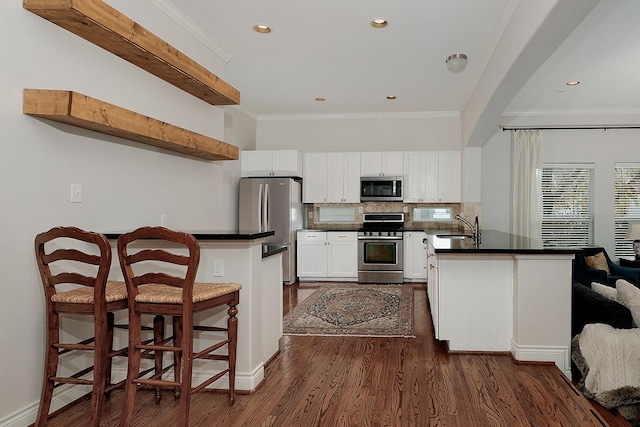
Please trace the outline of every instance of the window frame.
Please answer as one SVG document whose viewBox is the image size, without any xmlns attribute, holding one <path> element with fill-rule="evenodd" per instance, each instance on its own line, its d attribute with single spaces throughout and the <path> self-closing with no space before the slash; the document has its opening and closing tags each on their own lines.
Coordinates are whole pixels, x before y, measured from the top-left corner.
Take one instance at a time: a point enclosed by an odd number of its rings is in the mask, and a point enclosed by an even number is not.
<svg viewBox="0 0 640 427">
<path fill-rule="evenodd" d="M 540 177 L 542 198 L 541 229 L 541 236 L 543 243 L 543 247 L 585 247 L 594 245 L 595 227 L 594 201 L 595 167 L 594 163 L 545 163 L 540 171 Z M 576 191 L 576 178 L 582 178 L 578 183 L 583 183 L 586 190 L 582 192 L 581 197 L 585 199 L 581 204 L 571 203 L 571 198 L 575 199 Z M 556 186 L 564 191 L 557 194 L 550 194 L 551 184 L 550 180 L 560 177 L 566 182 L 561 182 Z M 550 204 L 554 201 L 564 206 L 550 207 L 557 210 L 557 215 L 549 215 Z M 548 176 L 551 170 L 563 171 L 553 176 Z M 566 212 L 560 214 L 561 209 Z"/>
<path fill-rule="evenodd" d="M 615 257 L 620 258 L 630 257 L 635 258 L 633 250 L 633 241 L 625 239 L 629 222 L 640 222 L 640 162 L 628 163 L 616 162 L 614 165 L 614 196 L 615 202 L 614 225 L 615 251 Z M 634 173 L 627 173 L 627 179 L 636 180 L 636 185 L 626 181 L 624 188 L 620 188 L 620 181 L 623 177 L 619 177 L 619 169 L 636 169 L 634 178 L 629 177 Z M 635 191 L 636 206 L 622 206 L 620 194 L 623 193 L 628 196 Z M 626 197 L 630 203 L 633 197 Z"/>
</svg>

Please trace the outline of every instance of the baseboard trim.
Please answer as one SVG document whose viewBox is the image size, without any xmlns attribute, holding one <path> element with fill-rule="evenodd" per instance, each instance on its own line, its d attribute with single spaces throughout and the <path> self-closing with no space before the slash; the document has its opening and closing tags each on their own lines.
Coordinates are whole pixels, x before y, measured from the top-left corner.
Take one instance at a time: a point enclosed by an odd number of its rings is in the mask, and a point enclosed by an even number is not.
<svg viewBox="0 0 640 427">
<path fill-rule="evenodd" d="M 552 346 L 548 347 L 528 346 L 520 346 L 512 340 L 511 345 L 511 352 L 513 356 L 517 361 L 526 362 L 552 362 L 569 378 L 571 378 L 570 355 L 570 350 L 569 346 Z"/>
<path fill-rule="evenodd" d="M 54 412 L 78 400 L 91 391 L 89 387 L 81 385 L 63 385 L 56 389 L 53 396 L 50 409 L 50 413 Z M 36 422 L 39 405 L 39 399 L 38 401 L 0 420 L 0 427 L 26 427 Z"/>
<path fill-rule="evenodd" d="M 51 404 L 50 413 L 54 412 L 82 398 L 91 391 L 90 387 L 79 385 L 63 385 L 55 390 Z M 0 427 L 28 427 L 36 421 L 39 405 L 38 401 L 0 420 Z M 264 368 L 263 364 L 259 364 L 252 372 L 236 372 L 236 391 L 241 392 L 251 393 L 261 384 L 264 379 Z M 193 376 L 193 384 L 200 383 L 212 376 L 215 372 L 194 369 Z M 112 376 L 114 383 L 126 377 L 126 369 L 113 367 Z M 207 388 L 216 389 L 223 389 L 228 388 L 228 376 L 225 376 Z"/>
</svg>

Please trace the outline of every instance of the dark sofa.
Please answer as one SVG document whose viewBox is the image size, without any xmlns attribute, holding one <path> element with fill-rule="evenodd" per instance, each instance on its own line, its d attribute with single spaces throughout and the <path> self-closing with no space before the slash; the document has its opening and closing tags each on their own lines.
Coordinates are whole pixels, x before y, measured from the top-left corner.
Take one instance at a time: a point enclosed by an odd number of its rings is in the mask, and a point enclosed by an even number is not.
<svg viewBox="0 0 640 427">
<path fill-rule="evenodd" d="M 571 332 L 574 337 L 581 332 L 586 324 L 593 323 L 604 323 L 618 329 L 629 329 L 634 327 L 632 315 L 629 309 L 623 305 L 615 301 L 609 299 L 592 290 L 590 286 L 584 285 L 574 280 L 572 287 L 572 307 L 571 320 L 572 318 Z M 577 381 L 582 375 L 572 360 L 571 367 L 573 381 Z"/>
<path fill-rule="evenodd" d="M 591 282 L 596 282 L 615 287 L 615 284 L 618 279 L 624 279 L 637 286 L 640 286 L 640 269 L 637 268 L 623 267 L 613 262 L 609 257 L 605 249 L 601 247 L 589 247 L 576 254 L 573 263 L 573 271 L 574 279 L 586 286 L 590 286 Z M 590 268 L 585 261 L 585 256 L 592 256 L 600 252 L 604 253 L 610 273 L 608 275 L 606 271 Z"/>
<path fill-rule="evenodd" d="M 607 298 L 594 291 L 590 287 L 574 281 L 572 288 L 572 337 L 580 333 L 585 325 L 589 323 L 604 323 L 618 329 L 628 329 L 633 327 L 633 319 L 630 310 L 622 304 Z"/>
</svg>

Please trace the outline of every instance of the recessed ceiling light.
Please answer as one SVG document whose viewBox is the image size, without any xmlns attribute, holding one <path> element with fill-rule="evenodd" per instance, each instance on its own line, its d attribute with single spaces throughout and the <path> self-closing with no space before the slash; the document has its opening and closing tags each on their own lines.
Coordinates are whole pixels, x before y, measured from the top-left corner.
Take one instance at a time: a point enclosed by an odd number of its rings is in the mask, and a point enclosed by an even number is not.
<svg viewBox="0 0 640 427">
<path fill-rule="evenodd" d="M 395 100 L 397 97 L 394 95 L 388 95 L 386 98 L 389 100 Z"/>
<path fill-rule="evenodd" d="M 253 26 L 254 31 L 261 33 L 269 33 L 272 31 L 270 27 L 266 25 L 262 24 L 258 24 Z"/>
<path fill-rule="evenodd" d="M 387 26 L 388 25 L 388 21 L 386 19 L 380 18 L 376 18 L 371 21 L 371 25 L 376 28 L 383 28 Z"/>
<path fill-rule="evenodd" d="M 575 86 L 581 83 L 578 81 L 570 81 L 566 83 L 566 85 L 571 86 Z"/>
<path fill-rule="evenodd" d="M 322 97 L 316 97 L 315 100 L 319 102 L 323 102 L 326 101 L 326 98 Z"/>
</svg>

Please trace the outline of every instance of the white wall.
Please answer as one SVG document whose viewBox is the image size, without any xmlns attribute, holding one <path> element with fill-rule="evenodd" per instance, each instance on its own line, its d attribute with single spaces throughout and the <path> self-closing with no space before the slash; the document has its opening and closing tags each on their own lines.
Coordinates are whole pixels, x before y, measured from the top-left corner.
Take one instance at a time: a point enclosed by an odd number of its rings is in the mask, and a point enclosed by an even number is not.
<svg viewBox="0 0 640 427">
<path fill-rule="evenodd" d="M 255 148 L 255 121 L 227 107 L 228 115 L 225 120 L 225 108 L 211 106 L 92 44 L 22 8 L 22 1 L 2 1 L 0 5 L 0 38 L 2 42 L 0 76 L 0 118 L 2 153 L 0 160 L 3 235 L 0 244 L 3 296 L 0 302 L 1 342 L 6 343 L 0 370 L 0 425 L 28 425 L 39 400 L 43 365 L 45 323 L 43 293 L 34 258 L 33 239 L 37 233 L 59 225 L 73 225 L 94 231 L 125 230 L 139 226 L 159 224 L 161 213 L 167 213 L 169 227 L 184 229 L 232 229 L 236 227 L 237 181 L 240 174 L 239 161 L 211 162 L 184 156 L 93 132 L 22 115 L 22 92 L 24 88 L 64 89 L 73 90 L 188 129 L 247 148 Z M 148 1 L 108 0 L 111 5 L 169 42 L 224 79 L 225 62 Z M 83 203 L 70 204 L 70 183 L 82 183 Z"/>
<path fill-rule="evenodd" d="M 289 117 L 261 117 L 258 122 L 257 149 L 297 149 L 304 152 L 385 151 L 452 150 L 461 150 L 460 120 L 459 115 L 450 113 L 430 114 L 403 114 L 392 116 L 358 115 L 339 117 L 310 116 L 297 118 Z"/>
<path fill-rule="evenodd" d="M 614 230 L 615 225 L 614 194 L 614 167 L 616 162 L 623 163 L 640 162 L 640 146 L 638 142 L 640 131 L 636 130 L 600 130 L 543 130 L 543 163 L 594 163 L 595 244 L 606 247 L 608 253 L 613 257 L 615 245 Z M 482 197 L 485 228 L 509 232 L 510 208 L 510 132 L 499 132 L 482 149 Z"/>
</svg>

